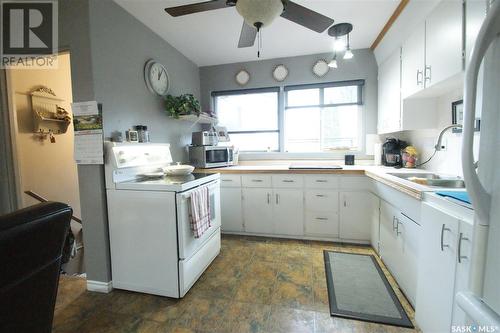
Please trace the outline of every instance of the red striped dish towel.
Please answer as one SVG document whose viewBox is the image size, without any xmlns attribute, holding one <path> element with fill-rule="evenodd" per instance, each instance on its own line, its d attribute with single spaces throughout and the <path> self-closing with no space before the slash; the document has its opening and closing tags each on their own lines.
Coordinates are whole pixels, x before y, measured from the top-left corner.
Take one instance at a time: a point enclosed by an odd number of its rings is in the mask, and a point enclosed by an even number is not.
<svg viewBox="0 0 500 333">
<path fill-rule="evenodd" d="M 210 206 L 210 202 L 209 191 L 208 187 L 203 187 L 196 189 L 191 192 L 190 217 L 191 228 L 193 232 L 195 238 L 200 238 L 203 234 L 211 225 Z"/>
</svg>

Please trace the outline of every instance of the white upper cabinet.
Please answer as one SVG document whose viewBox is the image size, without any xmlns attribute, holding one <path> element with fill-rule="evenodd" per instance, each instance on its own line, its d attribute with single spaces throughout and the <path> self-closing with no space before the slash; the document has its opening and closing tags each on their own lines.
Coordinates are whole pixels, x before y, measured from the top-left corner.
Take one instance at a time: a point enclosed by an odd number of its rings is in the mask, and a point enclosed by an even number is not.
<svg viewBox="0 0 500 333">
<path fill-rule="evenodd" d="M 423 23 L 417 27 L 409 38 L 402 44 L 402 85 L 401 94 L 403 99 L 414 94 L 424 88 L 425 53 L 424 55 L 425 45 L 425 24 Z"/>
<path fill-rule="evenodd" d="M 485 0 L 467 0 L 466 3 L 466 9 L 465 11 L 466 15 L 465 22 L 466 20 L 465 33 L 465 54 L 466 64 L 468 63 L 473 46 L 476 40 L 477 35 L 486 15 L 487 1 Z"/>
<path fill-rule="evenodd" d="M 460 73 L 463 69 L 463 6 L 462 1 L 442 1 L 429 16 L 426 21 L 425 63 L 426 63 L 424 74 L 426 87 L 430 87 Z"/>
<path fill-rule="evenodd" d="M 401 83 L 401 60 L 400 49 L 398 48 L 384 63 L 379 66 L 378 79 L 378 133 L 381 134 L 399 131 L 401 128 L 401 97 L 400 93 Z"/>
</svg>

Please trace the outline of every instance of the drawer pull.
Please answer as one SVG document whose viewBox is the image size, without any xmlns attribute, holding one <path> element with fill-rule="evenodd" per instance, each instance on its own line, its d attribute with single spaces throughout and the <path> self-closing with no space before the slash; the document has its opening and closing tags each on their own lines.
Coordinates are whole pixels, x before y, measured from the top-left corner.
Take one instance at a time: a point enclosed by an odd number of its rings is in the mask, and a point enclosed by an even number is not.
<svg viewBox="0 0 500 333">
<path fill-rule="evenodd" d="M 321 194 L 317 194 L 316 197 L 326 197 L 326 195 Z"/>
<path fill-rule="evenodd" d="M 323 221 L 327 221 L 328 219 L 329 218 L 319 217 L 314 218 L 317 220 Z"/>
<path fill-rule="evenodd" d="M 444 248 L 448 248 L 450 246 L 446 244 L 444 244 L 444 231 L 450 231 L 452 230 L 448 228 L 447 229 L 445 224 L 442 224 L 441 237 L 441 251 L 444 251 Z"/>
<path fill-rule="evenodd" d="M 233 182 L 233 180 L 229 179 L 222 179 L 223 182 Z"/>
<path fill-rule="evenodd" d="M 463 233 L 460 233 L 459 237 L 458 246 L 458 254 L 457 252 L 458 259 L 458 263 L 461 263 L 463 259 L 468 259 L 468 257 L 466 256 L 462 256 L 462 242 L 463 240 L 467 241 L 469 240 L 468 238 L 463 236 Z"/>
<path fill-rule="evenodd" d="M 329 181 L 325 180 L 323 180 L 319 179 L 321 180 L 316 180 L 317 183 L 326 183 Z"/>
<path fill-rule="evenodd" d="M 293 183 L 296 181 L 292 180 L 284 180 L 281 182 L 288 183 Z"/>
<path fill-rule="evenodd" d="M 263 182 L 263 180 L 259 179 L 252 179 L 252 182 Z"/>
</svg>

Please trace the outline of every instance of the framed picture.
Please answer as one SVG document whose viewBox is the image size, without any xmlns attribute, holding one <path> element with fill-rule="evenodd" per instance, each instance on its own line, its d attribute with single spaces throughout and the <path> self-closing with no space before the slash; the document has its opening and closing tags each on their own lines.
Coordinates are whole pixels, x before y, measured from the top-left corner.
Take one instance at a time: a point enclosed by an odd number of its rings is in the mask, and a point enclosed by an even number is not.
<svg viewBox="0 0 500 333">
<path fill-rule="evenodd" d="M 463 100 L 459 100 L 459 101 L 452 102 L 452 124 L 459 124 L 463 125 L 463 118 L 464 114 L 463 104 Z M 481 121 L 479 118 L 475 120 L 474 128 L 475 132 L 479 132 L 480 130 L 480 125 Z M 460 128 L 453 128 L 452 131 L 454 133 L 462 133 L 462 129 Z"/>
</svg>

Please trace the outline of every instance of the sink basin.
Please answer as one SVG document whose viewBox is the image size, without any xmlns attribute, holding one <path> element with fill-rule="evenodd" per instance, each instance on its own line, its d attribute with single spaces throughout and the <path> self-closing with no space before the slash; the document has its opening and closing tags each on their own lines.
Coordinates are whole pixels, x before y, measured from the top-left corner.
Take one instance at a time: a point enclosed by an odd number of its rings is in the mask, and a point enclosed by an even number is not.
<svg viewBox="0 0 500 333">
<path fill-rule="evenodd" d="M 457 177 L 447 177 L 432 173 L 388 173 L 389 175 L 404 179 L 410 181 L 423 185 L 445 188 L 465 188 L 465 184 L 463 180 Z"/>
</svg>

